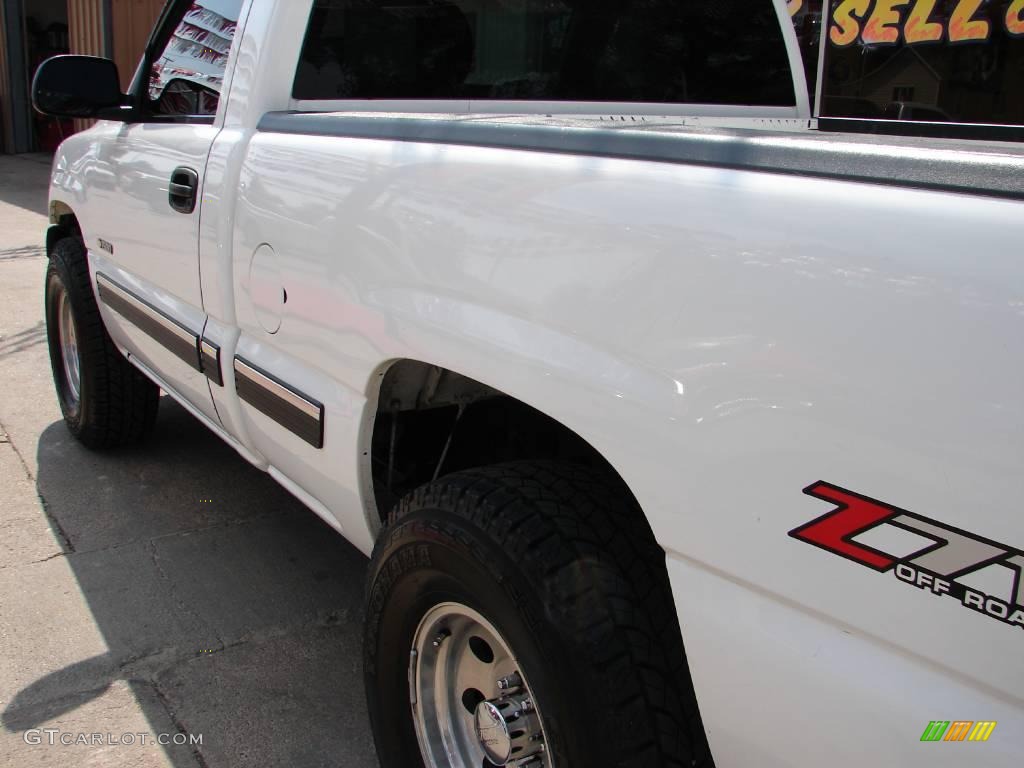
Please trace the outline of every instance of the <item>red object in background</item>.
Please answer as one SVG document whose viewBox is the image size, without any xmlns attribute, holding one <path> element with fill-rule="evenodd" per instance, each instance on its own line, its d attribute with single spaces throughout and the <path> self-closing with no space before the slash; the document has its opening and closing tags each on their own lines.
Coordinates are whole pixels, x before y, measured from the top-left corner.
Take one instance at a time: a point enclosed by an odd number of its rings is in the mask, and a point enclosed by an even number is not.
<svg viewBox="0 0 1024 768">
<path fill-rule="evenodd" d="M 37 115 L 36 124 L 36 134 L 40 151 L 49 152 L 54 152 L 62 141 L 75 132 L 72 120 L 53 118 L 47 118 Z"/>
<path fill-rule="evenodd" d="M 43 28 L 31 14 L 26 22 L 26 39 L 32 76 L 28 80 L 30 88 L 36 70 L 41 63 L 52 56 L 69 53 L 68 25 L 64 22 L 54 22 Z M 63 140 L 75 132 L 74 121 L 50 117 L 37 113 L 33 109 L 33 119 L 36 148 L 41 151 L 54 152 Z"/>
</svg>

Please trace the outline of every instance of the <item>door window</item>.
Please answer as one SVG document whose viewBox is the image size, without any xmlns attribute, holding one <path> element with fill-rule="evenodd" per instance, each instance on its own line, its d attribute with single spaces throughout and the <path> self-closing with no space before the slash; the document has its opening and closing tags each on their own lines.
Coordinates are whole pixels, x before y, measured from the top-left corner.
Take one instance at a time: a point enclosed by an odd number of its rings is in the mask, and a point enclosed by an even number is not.
<svg viewBox="0 0 1024 768">
<path fill-rule="evenodd" d="M 460 99 L 790 105 L 795 103 L 792 80 L 779 20 L 770 0 L 315 0 L 292 92 L 296 99 Z"/>
<path fill-rule="evenodd" d="M 228 57 L 235 32 L 242 0 L 202 0 L 204 2 L 184 3 L 180 13 L 174 18 L 172 30 L 159 53 L 152 58 L 147 87 L 147 94 L 153 114 L 171 116 L 210 116 L 216 113 Z"/>
</svg>

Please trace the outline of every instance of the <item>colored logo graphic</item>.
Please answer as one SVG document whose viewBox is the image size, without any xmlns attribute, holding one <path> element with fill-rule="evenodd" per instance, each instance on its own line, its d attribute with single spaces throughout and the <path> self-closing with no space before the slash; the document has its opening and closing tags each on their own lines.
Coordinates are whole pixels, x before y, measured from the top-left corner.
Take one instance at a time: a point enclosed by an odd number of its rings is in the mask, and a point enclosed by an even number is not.
<svg viewBox="0 0 1024 768">
<path fill-rule="evenodd" d="M 997 725 L 997 721 L 930 721 L 919 741 L 924 742 L 947 741 L 973 741 L 980 742 L 987 741 Z"/>
<path fill-rule="evenodd" d="M 805 494 L 833 504 L 832 510 L 790 531 L 789 536 L 876 571 L 893 573 L 897 579 L 934 595 L 953 597 L 964 607 L 983 614 L 1004 624 L 1024 629 L 1024 551 L 985 538 L 820 480 L 804 489 Z M 857 537 L 882 526 L 890 526 L 916 535 L 925 542 L 915 551 L 901 555 L 877 549 L 857 541 Z M 1013 573 L 1013 585 L 1008 595 L 992 595 L 957 580 L 991 566 L 1003 566 Z"/>
</svg>

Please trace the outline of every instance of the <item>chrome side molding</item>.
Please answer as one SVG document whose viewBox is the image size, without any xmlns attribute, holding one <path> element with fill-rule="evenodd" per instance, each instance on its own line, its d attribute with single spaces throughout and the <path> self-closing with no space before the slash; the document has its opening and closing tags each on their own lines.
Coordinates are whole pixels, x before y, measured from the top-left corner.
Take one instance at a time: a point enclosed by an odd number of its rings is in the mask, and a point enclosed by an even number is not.
<svg viewBox="0 0 1024 768">
<path fill-rule="evenodd" d="M 180 323 L 133 294 L 117 285 L 102 273 L 97 273 L 96 279 L 99 297 L 105 305 L 151 337 L 198 372 L 202 370 L 198 352 L 199 337 Z"/>
<path fill-rule="evenodd" d="M 203 373 L 216 384 L 222 386 L 223 380 L 220 364 L 220 350 L 217 345 L 207 340 L 129 291 L 119 286 L 102 273 L 97 273 L 96 279 L 99 297 L 104 304 L 141 330 L 196 370 Z"/>
<path fill-rule="evenodd" d="M 199 353 L 202 370 L 211 381 L 219 386 L 223 386 L 223 378 L 220 366 L 220 347 L 216 344 L 204 338 L 200 338 L 199 343 Z"/>
<path fill-rule="evenodd" d="M 321 403 L 305 395 L 237 355 L 234 359 L 235 387 L 240 398 L 317 449 L 323 447 L 324 407 Z"/>
<path fill-rule="evenodd" d="M 155 340 L 194 369 L 203 373 L 214 383 L 223 387 L 220 346 L 194 332 L 129 291 L 119 286 L 101 272 L 96 277 L 99 299 L 112 310 Z M 234 359 L 235 387 L 240 398 L 303 440 L 318 449 L 323 447 L 324 407 L 321 403 L 307 396 L 237 355 Z"/>
</svg>

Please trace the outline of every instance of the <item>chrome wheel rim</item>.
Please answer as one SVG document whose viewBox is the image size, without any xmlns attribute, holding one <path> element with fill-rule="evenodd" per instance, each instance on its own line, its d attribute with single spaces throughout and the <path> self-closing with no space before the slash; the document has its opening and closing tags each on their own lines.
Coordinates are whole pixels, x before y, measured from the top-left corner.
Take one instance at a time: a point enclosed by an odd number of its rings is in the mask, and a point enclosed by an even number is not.
<svg viewBox="0 0 1024 768">
<path fill-rule="evenodd" d="M 77 339 L 77 332 L 70 301 L 67 292 L 61 292 L 58 313 L 58 321 L 61 353 L 67 392 L 67 398 L 71 405 L 77 405 L 80 399 L 81 378 L 80 369 L 80 360 Z"/>
<path fill-rule="evenodd" d="M 422 619 L 414 635 L 409 668 L 410 697 L 416 733 L 424 762 L 428 768 L 490 768 L 504 766 L 516 768 L 554 768 L 546 748 L 545 734 L 539 705 L 510 646 L 491 623 L 476 611 L 460 603 L 448 602 L 433 607 Z"/>
</svg>

